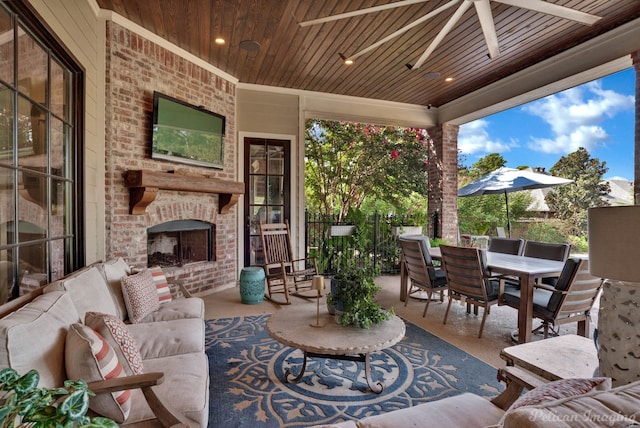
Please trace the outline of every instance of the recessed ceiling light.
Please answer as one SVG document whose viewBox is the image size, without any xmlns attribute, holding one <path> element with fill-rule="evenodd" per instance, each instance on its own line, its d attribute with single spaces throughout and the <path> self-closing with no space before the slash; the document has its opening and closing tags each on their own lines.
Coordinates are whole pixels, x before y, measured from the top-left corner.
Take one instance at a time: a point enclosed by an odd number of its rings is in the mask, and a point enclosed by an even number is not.
<svg viewBox="0 0 640 428">
<path fill-rule="evenodd" d="M 215 44 L 220 45 L 224 45 L 226 43 L 224 38 L 220 37 L 218 37 L 214 39 Z"/>
<path fill-rule="evenodd" d="M 259 51 L 261 49 L 261 45 L 256 41 L 252 40 L 244 40 L 239 43 L 240 50 L 241 49 L 242 49 L 246 51 L 253 52 Z"/>
<path fill-rule="evenodd" d="M 452 77 L 447 77 L 446 79 L 445 77 L 445 82 L 450 82 L 454 81 L 454 78 Z"/>
</svg>

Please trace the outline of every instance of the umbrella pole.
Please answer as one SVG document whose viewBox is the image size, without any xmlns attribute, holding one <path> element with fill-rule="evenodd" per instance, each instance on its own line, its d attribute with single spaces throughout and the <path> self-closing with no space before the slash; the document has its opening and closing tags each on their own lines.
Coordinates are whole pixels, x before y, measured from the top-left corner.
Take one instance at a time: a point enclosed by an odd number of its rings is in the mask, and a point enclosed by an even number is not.
<svg viewBox="0 0 640 428">
<path fill-rule="evenodd" d="M 505 194 L 506 211 L 507 219 L 507 225 L 508 237 L 511 238 L 511 227 L 509 214 L 508 199 L 508 194 L 505 190 L 504 194 Z"/>
</svg>

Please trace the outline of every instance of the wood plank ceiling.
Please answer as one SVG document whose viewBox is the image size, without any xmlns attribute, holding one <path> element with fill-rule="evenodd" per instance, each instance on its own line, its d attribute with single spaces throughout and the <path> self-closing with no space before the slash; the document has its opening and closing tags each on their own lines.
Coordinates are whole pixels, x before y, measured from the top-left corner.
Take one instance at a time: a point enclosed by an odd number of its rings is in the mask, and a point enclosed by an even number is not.
<svg viewBox="0 0 640 428">
<path fill-rule="evenodd" d="M 491 6 L 501 53 L 499 57 L 490 60 L 475 8 L 470 7 L 425 63 L 418 70 L 410 70 L 405 64 L 415 64 L 458 6 L 452 7 L 379 47 L 357 58 L 353 65 L 345 66 L 338 54 L 352 55 L 452 0 L 433 0 L 313 26 L 301 27 L 299 22 L 390 3 L 388 0 L 96 0 L 101 8 L 111 10 L 193 54 L 245 83 L 300 89 L 415 104 L 439 106 L 588 40 L 640 16 L 640 0 L 549 0 L 549 2 L 603 17 L 591 26 L 492 1 Z M 248 40 L 258 42 L 261 49 L 254 51 L 241 50 L 240 43 Z M 218 46 L 212 40 L 219 36 L 227 40 L 226 45 Z M 453 77 L 452 83 L 445 82 L 444 77 Z M 432 79 L 428 73 L 438 73 L 438 77 Z"/>
</svg>

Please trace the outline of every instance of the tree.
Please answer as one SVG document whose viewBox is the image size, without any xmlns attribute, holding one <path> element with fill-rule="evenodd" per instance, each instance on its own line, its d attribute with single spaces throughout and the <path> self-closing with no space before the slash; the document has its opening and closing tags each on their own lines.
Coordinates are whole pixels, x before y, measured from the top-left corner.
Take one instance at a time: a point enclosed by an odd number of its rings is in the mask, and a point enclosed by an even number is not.
<svg viewBox="0 0 640 428">
<path fill-rule="evenodd" d="M 550 169 L 550 173 L 557 176 L 572 179 L 575 183 L 557 187 L 548 193 L 546 197 L 547 204 L 556 213 L 556 217 L 563 221 L 567 233 L 576 236 L 586 236 L 587 209 L 592 206 L 603 206 L 608 204 L 602 197 L 611 191 L 609 183 L 602 181 L 603 176 L 608 170 L 605 161 L 601 162 L 596 158 L 591 158 L 587 150 L 581 147 L 576 151 L 560 158 L 558 162 Z"/>
<path fill-rule="evenodd" d="M 473 164 L 470 170 L 470 174 L 474 180 L 500 168 L 506 166 L 506 161 L 503 156 L 497 153 L 493 153 L 479 159 L 476 163 Z"/>
<path fill-rule="evenodd" d="M 402 200 L 416 192 L 426 197 L 429 138 L 425 130 L 355 123 L 321 120 L 312 120 L 307 123 L 305 138 L 305 189 L 308 209 L 327 215 L 338 214 L 340 220 L 348 213 L 350 208 L 360 208 L 366 200 L 381 199 L 396 207 L 402 207 Z"/>
</svg>

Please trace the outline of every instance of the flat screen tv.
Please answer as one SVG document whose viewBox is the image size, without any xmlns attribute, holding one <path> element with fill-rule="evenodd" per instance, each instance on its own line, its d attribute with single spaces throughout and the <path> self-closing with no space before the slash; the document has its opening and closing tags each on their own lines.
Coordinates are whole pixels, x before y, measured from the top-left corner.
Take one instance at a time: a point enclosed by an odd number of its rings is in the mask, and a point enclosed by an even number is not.
<svg viewBox="0 0 640 428">
<path fill-rule="evenodd" d="M 205 167 L 222 169 L 224 165 L 224 149 L 225 117 L 218 114 L 154 91 L 153 105 L 152 140 L 151 158 Z"/>
</svg>

